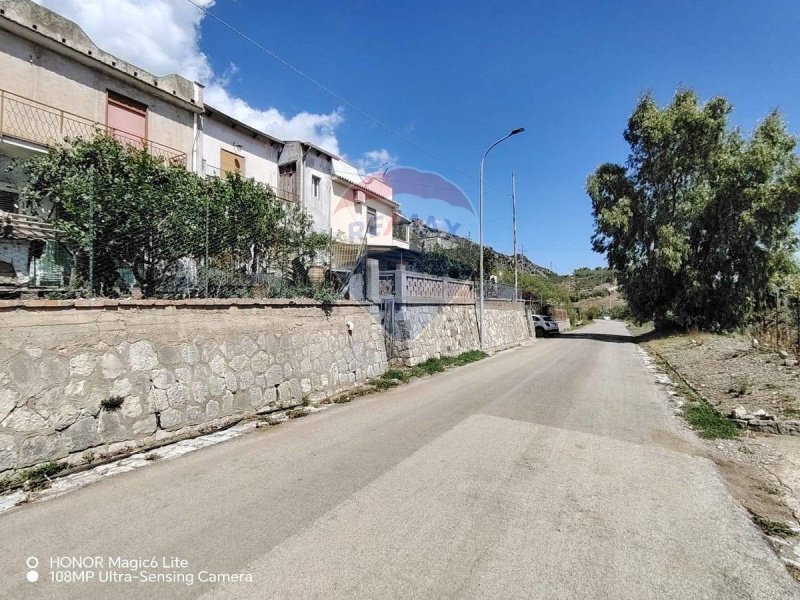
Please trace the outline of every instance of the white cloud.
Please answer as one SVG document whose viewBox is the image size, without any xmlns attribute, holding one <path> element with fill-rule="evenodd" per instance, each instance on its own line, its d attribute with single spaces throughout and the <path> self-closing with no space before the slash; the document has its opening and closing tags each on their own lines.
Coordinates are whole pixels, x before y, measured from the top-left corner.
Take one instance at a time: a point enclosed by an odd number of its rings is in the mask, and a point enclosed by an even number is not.
<svg viewBox="0 0 800 600">
<path fill-rule="evenodd" d="M 309 141 L 335 153 L 340 152 L 335 130 L 343 121 L 342 111 L 338 109 L 328 114 L 319 114 L 303 112 L 289 117 L 273 107 L 260 109 L 231 94 L 227 89 L 230 79 L 239 71 L 233 63 L 221 74 L 215 74 L 207 56 L 200 48 L 200 27 L 204 14 L 185 0 L 35 0 L 40 4 L 78 23 L 99 47 L 156 75 L 176 73 L 207 85 L 204 96 L 209 104 L 252 126 L 279 138 Z M 194 0 L 206 9 L 212 7 L 215 0 Z"/>
<path fill-rule="evenodd" d="M 223 87 L 217 84 L 211 84 L 205 89 L 204 98 L 208 104 L 225 112 L 236 119 L 283 140 L 301 140 L 313 143 L 335 154 L 339 153 L 338 141 L 335 134 L 336 127 L 344 121 L 340 110 L 327 114 L 317 114 L 302 112 L 290 117 L 286 116 L 274 108 L 263 110 L 252 107 L 247 101 L 230 95 Z"/>
<path fill-rule="evenodd" d="M 391 152 L 383 147 L 382 149 L 368 151 L 362 154 L 359 158 L 355 159 L 355 164 L 362 174 L 374 173 L 378 171 L 383 171 L 397 165 L 398 161 L 398 157 L 390 153 Z"/>
</svg>

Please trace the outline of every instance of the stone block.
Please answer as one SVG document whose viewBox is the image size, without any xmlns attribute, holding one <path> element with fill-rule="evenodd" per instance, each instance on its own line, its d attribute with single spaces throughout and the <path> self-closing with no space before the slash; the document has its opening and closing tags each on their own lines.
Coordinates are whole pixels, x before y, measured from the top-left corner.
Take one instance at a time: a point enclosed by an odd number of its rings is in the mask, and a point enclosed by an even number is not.
<svg viewBox="0 0 800 600">
<path fill-rule="evenodd" d="M 120 410 L 102 410 L 97 418 L 98 424 L 98 433 L 102 442 L 107 443 L 125 440 L 131 435 L 122 420 L 122 415 Z"/>
<path fill-rule="evenodd" d="M 129 352 L 128 363 L 131 370 L 135 371 L 150 370 L 158 367 L 158 359 L 151 343 L 145 340 L 140 340 L 130 345 Z"/>
<path fill-rule="evenodd" d="M 43 462 L 61 459 L 67 455 L 67 450 L 61 438 L 54 435 L 42 435 L 27 438 L 22 441 L 19 447 L 17 462 L 17 468 L 21 468 L 37 464 Z"/>
<path fill-rule="evenodd" d="M 18 432 L 24 433 L 28 433 L 45 430 L 49 429 L 48 421 L 35 411 L 24 406 L 16 409 L 9 414 L 1 423 L 2 427 Z"/>
<path fill-rule="evenodd" d="M 84 417 L 73 424 L 60 434 L 64 444 L 68 452 L 72 453 L 81 451 L 99 444 L 100 440 L 98 433 L 97 420 L 92 417 Z"/>
<path fill-rule="evenodd" d="M 166 430 L 174 429 L 181 425 L 183 421 L 182 413 L 177 410 L 170 408 L 160 413 L 160 419 L 161 427 Z"/>
<path fill-rule="evenodd" d="M 9 435 L 0 434 L 0 472 L 14 468 L 17 461 L 18 451 L 13 436 Z"/>
<path fill-rule="evenodd" d="M 188 405 L 190 397 L 189 388 L 183 384 L 175 384 L 166 391 L 169 406 L 175 409 L 182 409 Z"/>
<path fill-rule="evenodd" d="M 220 403 L 214 400 L 210 400 L 206 406 L 206 414 L 207 418 L 212 419 L 218 417 L 220 413 Z"/>
<path fill-rule="evenodd" d="M 98 360 L 104 379 L 117 379 L 125 370 L 125 366 L 116 354 L 112 353 L 106 353 Z"/>
<path fill-rule="evenodd" d="M 69 363 L 70 371 L 70 375 L 87 376 L 91 375 L 95 368 L 97 361 L 94 355 L 87 353 L 82 353 L 72 358 Z"/>
<path fill-rule="evenodd" d="M 155 414 L 150 414 L 132 424 L 131 429 L 136 435 L 140 436 L 149 435 L 155 432 L 157 428 L 157 422 Z"/>
<path fill-rule="evenodd" d="M 183 348 L 179 346 L 171 345 L 160 346 L 158 350 L 157 355 L 158 362 L 163 365 L 174 366 L 183 362 Z"/>
<path fill-rule="evenodd" d="M 69 375 L 69 367 L 66 361 L 56 356 L 48 356 L 41 360 L 39 364 L 39 372 L 42 379 L 49 385 L 65 382 Z"/>
</svg>

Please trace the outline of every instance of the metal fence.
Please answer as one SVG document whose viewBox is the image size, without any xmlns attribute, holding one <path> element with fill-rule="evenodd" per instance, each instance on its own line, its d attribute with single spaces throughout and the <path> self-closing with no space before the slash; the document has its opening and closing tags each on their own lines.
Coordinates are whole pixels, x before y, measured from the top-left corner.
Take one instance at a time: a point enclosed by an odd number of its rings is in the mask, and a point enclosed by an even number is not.
<svg viewBox="0 0 800 600">
<path fill-rule="evenodd" d="M 148 139 L 141 138 L 121 130 L 115 129 L 86 117 L 67 112 L 4 90 L 0 88 L 0 135 L 47 146 L 59 143 L 69 138 L 91 138 L 100 133 L 107 133 L 122 143 L 145 148 L 150 154 L 171 162 L 186 164 L 187 157 L 186 153 Z"/>
<path fill-rule="evenodd" d="M 484 282 L 484 298 L 487 299 L 506 300 L 513 301 L 518 299 L 519 295 L 515 290 L 514 286 L 502 283 L 489 279 Z"/>
</svg>

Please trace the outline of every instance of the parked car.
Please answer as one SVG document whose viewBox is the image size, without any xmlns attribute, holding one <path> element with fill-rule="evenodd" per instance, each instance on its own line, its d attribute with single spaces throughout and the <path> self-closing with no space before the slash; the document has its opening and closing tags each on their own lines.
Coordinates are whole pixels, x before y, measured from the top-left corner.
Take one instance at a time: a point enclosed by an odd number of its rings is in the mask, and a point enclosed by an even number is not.
<svg viewBox="0 0 800 600">
<path fill-rule="evenodd" d="M 557 322 L 550 316 L 538 315 L 534 314 L 533 317 L 535 328 L 535 333 L 536 337 L 542 337 L 550 335 L 559 335 L 559 327 Z"/>
</svg>

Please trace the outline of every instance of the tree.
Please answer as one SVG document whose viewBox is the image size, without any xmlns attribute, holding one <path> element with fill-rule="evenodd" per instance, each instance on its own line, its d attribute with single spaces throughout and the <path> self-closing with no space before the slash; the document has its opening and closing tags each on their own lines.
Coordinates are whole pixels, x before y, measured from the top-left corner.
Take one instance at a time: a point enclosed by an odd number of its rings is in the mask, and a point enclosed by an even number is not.
<svg viewBox="0 0 800 600">
<path fill-rule="evenodd" d="M 794 226 L 800 204 L 800 166 L 795 151 L 796 141 L 776 112 L 770 113 L 757 127 L 749 139 L 727 124 L 731 106 L 724 98 L 714 98 L 703 105 L 691 90 L 679 90 L 667 107 L 660 109 L 649 94 L 640 99 L 630 118 L 624 136 L 631 149 L 626 166 L 604 163 L 588 179 L 587 190 L 592 202 L 595 221 L 593 249 L 606 254 L 610 267 L 615 269 L 634 318 L 641 320 L 671 321 L 684 326 L 695 325 L 706 328 L 728 328 L 742 325 L 769 297 L 772 285 L 788 271 L 796 241 Z"/>
<path fill-rule="evenodd" d="M 118 269 L 129 269 L 145 295 L 152 295 L 177 269 L 180 259 L 197 253 L 203 238 L 203 181 L 180 166 L 163 162 L 143 149 L 120 143 L 107 135 L 88 140 L 79 139 L 50 149 L 48 153 L 27 161 L 24 166 L 29 180 L 23 196 L 38 209 L 37 213 L 46 212 L 57 226 L 65 232 L 68 244 L 76 258 L 77 276 L 87 283 L 91 276 L 94 293 L 108 292 L 121 283 Z"/>
<path fill-rule="evenodd" d="M 215 294 L 245 295 L 256 284 L 266 283 L 253 274 L 268 274 L 285 283 L 304 279 L 303 267 L 330 244 L 330 237 L 312 232 L 312 219 L 300 205 L 280 201 L 268 186 L 237 174 L 205 179 L 153 156 L 144 149 L 123 144 L 108 136 L 99 136 L 90 140 L 72 140 L 24 163 L 29 180 L 23 196 L 35 206 L 37 214 L 45 213 L 65 233 L 67 242 L 76 259 L 77 287 L 83 287 L 91 279 L 94 294 L 112 294 L 115 287 L 125 287 L 119 273 L 129 271 L 145 296 L 204 294 L 213 278 Z M 177 277 L 182 273 L 189 273 L 199 264 L 199 277 Z M 279 285 L 280 293 L 300 292 L 300 288 Z"/>
<path fill-rule="evenodd" d="M 451 248 L 438 248 L 424 251 L 415 262 L 414 269 L 417 271 L 437 276 L 441 276 L 464 280 L 468 279 L 477 281 L 479 276 L 480 246 L 467 240 L 462 240 L 455 246 Z M 484 273 L 486 279 L 496 271 L 497 261 L 497 253 L 490 248 L 484 246 Z"/>
</svg>

